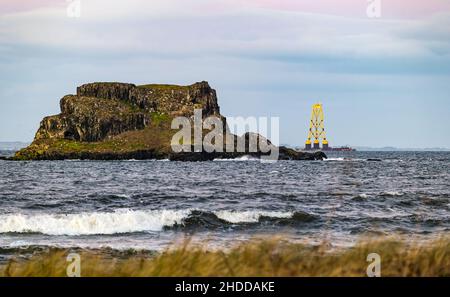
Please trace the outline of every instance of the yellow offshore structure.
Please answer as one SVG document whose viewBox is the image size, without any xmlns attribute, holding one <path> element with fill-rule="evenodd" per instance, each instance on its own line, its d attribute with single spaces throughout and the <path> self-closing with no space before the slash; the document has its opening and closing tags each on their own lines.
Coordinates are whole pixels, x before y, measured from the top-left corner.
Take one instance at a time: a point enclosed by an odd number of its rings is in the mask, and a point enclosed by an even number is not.
<svg viewBox="0 0 450 297">
<path fill-rule="evenodd" d="M 323 108 L 321 103 L 317 103 L 312 106 L 312 112 L 311 117 L 310 126 L 307 139 L 305 145 L 306 150 L 316 149 L 320 149 L 320 139 L 322 142 L 322 149 L 325 150 L 329 149 L 329 147 L 324 127 L 324 117 Z M 312 139 L 314 139 L 312 147 Z"/>
</svg>

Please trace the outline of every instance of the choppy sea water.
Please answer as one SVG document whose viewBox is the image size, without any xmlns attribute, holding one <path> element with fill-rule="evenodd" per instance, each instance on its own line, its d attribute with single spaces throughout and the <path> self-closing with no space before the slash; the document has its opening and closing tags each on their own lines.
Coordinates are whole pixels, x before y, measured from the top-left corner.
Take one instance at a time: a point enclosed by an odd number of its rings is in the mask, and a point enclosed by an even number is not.
<svg viewBox="0 0 450 297">
<path fill-rule="evenodd" d="M 343 152 L 330 154 L 327 161 L 281 161 L 274 163 L 263 163 L 250 159 L 190 163 L 162 161 L 38 161 L 22 162 L 0 161 L 0 258 L 11 250 L 53 246 L 66 247 L 160 250 L 185 237 L 192 237 L 214 247 L 226 246 L 260 235 L 282 235 L 289 240 L 316 243 L 325 240 L 334 245 L 351 245 L 363 236 L 400 234 L 410 238 L 418 236 L 437 237 L 449 234 L 450 226 L 450 152 Z M 380 162 L 366 160 L 379 157 Z"/>
</svg>

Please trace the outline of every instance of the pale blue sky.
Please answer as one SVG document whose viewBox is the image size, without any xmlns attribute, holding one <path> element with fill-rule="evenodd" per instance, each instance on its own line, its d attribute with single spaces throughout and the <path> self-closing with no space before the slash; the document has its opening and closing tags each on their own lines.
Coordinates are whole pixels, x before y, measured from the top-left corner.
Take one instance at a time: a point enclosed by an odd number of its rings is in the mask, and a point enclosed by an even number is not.
<svg viewBox="0 0 450 297">
<path fill-rule="evenodd" d="M 123 6 L 125 2 L 111 1 L 111 7 L 101 10 L 97 0 L 83 2 L 81 18 L 67 18 L 64 6 L 52 6 L 0 14 L 0 141 L 31 141 L 43 116 L 59 113 L 59 99 L 66 94 L 74 93 L 79 84 L 95 81 L 119 81 L 139 84 L 150 83 L 189 84 L 206 79 L 217 91 L 222 112 L 226 116 L 279 116 L 281 128 L 280 142 L 302 146 L 305 140 L 311 105 L 317 101 L 323 102 L 325 111 L 325 123 L 331 145 L 389 146 L 406 147 L 450 147 L 450 13 L 444 12 L 399 19 L 391 18 L 369 19 L 364 14 L 345 16 L 297 11 L 265 9 L 250 6 L 238 10 L 228 7 L 208 11 L 165 8 L 162 4 L 159 10 L 152 10 L 149 4 Z M 154 9 L 163 1 L 155 0 L 152 4 Z"/>
</svg>

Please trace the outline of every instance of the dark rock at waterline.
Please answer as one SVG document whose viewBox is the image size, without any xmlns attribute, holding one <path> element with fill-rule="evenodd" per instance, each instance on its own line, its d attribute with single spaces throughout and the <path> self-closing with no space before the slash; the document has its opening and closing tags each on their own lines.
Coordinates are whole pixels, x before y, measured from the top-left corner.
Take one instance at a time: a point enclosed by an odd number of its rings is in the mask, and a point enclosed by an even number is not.
<svg viewBox="0 0 450 297">
<path fill-rule="evenodd" d="M 321 151 L 314 152 L 308 153 L 310 152 L 305 152 L 297 151 L 280 145 L 279 150 L 279 160 L 320 160 L 327 159 L 327 157 L 325 153 Z"/>
<path fill-rule="evenodd" d="M 102 160 L 106 161 L 119 160 L 139 160 L 160 159 L 164 159 L 167 157 L 158 153 L 153 150 L 136 150 L 138 151 L 122 152 L 93 152 L 89 151 L 69 152 L 47 152 L 36 157 L 34 160 Z M 10 158 L 10 160 L 14 160 L 14 158 Z"/>
<path fill-rule="evenodd" d="M 376 158 L 370 158 L 368 159 L 367 160 L 367 161 L 376 162 L 380 162 L 383 160 Z"/>
<path fill-rule="evenodd" d="M 168 159 L 171 161 L 189 161 L 193 162 L 202 161 L 211 161 L 217 158 L 219 154 L 212 152 L 214 153 L 202 152 L 182 152 L 178 153 L 173 153 L 169 154 Z"/>
<path fill-rule="evenodd" d="M 168 159 L 172 161 L 211 161 L 217 159 L 233 159 L 248 156 L 255 158 L 265 157 L 270 160 L 270 153 L 256 152 L 210 152 L 203 151 L 199 152 L 185 152 L 175 153 L 169 154 Z M 279 151 L 277 160 L 322 160 L 328 158 L 322 151 L 311 153 L 298 151 L 282 146 L 278 148 Z"/>
</svg>

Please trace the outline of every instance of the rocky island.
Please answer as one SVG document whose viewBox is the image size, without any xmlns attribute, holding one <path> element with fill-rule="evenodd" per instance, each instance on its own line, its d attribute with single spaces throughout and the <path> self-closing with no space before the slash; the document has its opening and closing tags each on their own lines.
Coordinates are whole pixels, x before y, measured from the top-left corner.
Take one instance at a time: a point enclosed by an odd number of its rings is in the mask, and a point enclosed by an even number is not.
<svg viewBox="0 0 450 297">
<path fill-rule="evenodd" d="M 171 138 L 177 131 L 171 128 L 172 119 L 179 116 L 192 117 L 194 109 L 201 109 L 203 117 L 216 116 L 226 122 L 226 118 L 221 115 L 215 90 L 211 88 L 207 82 L 203 81 L 186 86 L 160 84 L 138 85 L 126 83 L 89 83 L 78 87 L 75 95 L 66 95 L 60 101 L 61 114 L 45 117 L 41 122 L 33 142 L 27 147 L 19 151 L 10 160 L 52 160 L 75 159 L 108 160 L 137 159 L 167 159 L 181 161 L 202 161 L 220 158 L 236 158 L 245 155 L 259 157 L 264 154 L 259 150 L 239 152 L 174 152 L 171 148 Z M 284 147 L 279 147 L 279 159 L 288 160 L 321 160 L 326 157 L 323 152 L 309 153 L 298 151 Z M 247 140 L 252 133 L 247 133 L 241 136 L 232 135 L 236 138 L 243 137 Z"/>
</svg>

